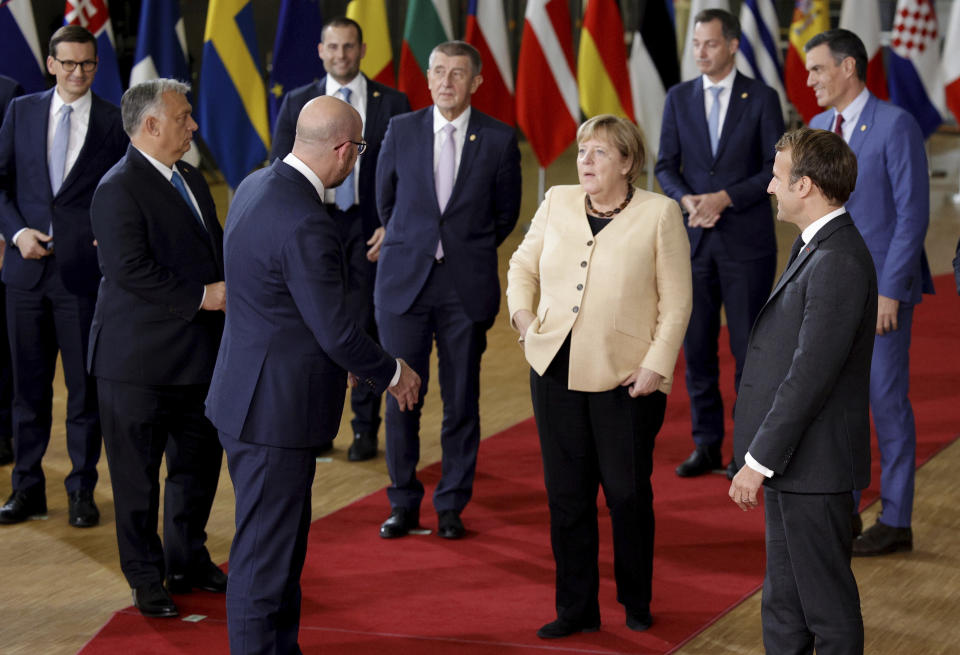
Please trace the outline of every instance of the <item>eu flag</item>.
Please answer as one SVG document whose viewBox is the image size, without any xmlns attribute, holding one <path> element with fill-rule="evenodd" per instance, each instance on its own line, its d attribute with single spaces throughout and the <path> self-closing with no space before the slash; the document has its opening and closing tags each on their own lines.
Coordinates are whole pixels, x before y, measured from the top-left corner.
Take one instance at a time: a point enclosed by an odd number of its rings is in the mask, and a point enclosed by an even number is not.
<svg viewBox="0 0 960 655">
<path fill-rule="evenodd" d="M 280 9 L 269 82 L 269 111 L 271 130 L 274 124 L 283 99 L 287 92 L 318 79 L 323 74 L 324 69 L 317 52 L 317 44 L 320 40 L 323 24 L 318 0 L 283 0 Z"/>
</svg>

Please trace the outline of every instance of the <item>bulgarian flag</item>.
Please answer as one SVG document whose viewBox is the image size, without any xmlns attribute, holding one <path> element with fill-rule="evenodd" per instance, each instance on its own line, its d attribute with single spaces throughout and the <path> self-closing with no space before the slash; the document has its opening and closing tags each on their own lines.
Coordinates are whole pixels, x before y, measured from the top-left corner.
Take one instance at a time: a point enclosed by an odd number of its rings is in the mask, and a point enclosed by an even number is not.
<svg viewBox="0 0 960 655">
<path fill-rule="evenodd" d="M 789 43 L 785 65 L 785 84 L 788 97 L 797 109 L 805 122 L 809 122 L 811 118 L 824 109 L 817 104 L 814 92 L 806 83 L 808 75 L 805 66 L 805 56 L 804 45 L 810 38 L 830 28 L 828 0 L 796 0 L 792 22 L 789 29 Z"/>
<path fill-rule="evenodd" d="M 432 105 L 432 98 L 427 85 L 426 74 L 430 52 L 437 45 L 452 39 L 452 24 L 448 0 L 409 0 L 404 29 L 399 74 L 399 89 L 406 94 L 414 111 Z"/>
<path fill-rule="evenodd" d="M 396 86 L 390 37 L 384 0 L 350 0 L 346 10 L 346 16 L 359 24 L 365 33 L 366 52 L 360 63 L 361 71 L 370 79 L 391 87 Z"/>
<path fill-rule="evenodd" d="M 611 114 L 635 120 L 623 27 L 619 11 L 614 0 L 589 0 L 584 15 L 579 47 L 577 76 L 580 81 L 579 88 L 580 105 L 587 117 L 603 114 Z"/>
</svg>

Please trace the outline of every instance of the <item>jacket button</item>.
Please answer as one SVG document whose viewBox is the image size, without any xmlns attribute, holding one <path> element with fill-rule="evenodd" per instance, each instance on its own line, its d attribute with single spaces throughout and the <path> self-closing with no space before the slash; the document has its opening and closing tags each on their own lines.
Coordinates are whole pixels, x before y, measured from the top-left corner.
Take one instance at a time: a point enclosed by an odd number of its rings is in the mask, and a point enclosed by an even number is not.
<svg viewBox="0 0 960 655">
<path fill-rule="evenodd" d="M 578 291 L 583 290 L 583 284 L 579 284 L 578 283 L 577 288 Z"/>
<path fill-rule="evenodd" d="M 579 309 L 579 307 L 578 306 L 574 306 L 572 309 L 573 313 L 578 313 Z"/>
<path fill-rule="evenodd" d="M 709 173 L 709 175 L 713 176 L 714 174 L 714 170 L 710 170 Z"/>
<path fill-rule="evenodd" d="M 585 244 L 588 246 L 592 246 L 594 242 L 592 241 L 594 240 L 590 240 Z"/>
<path fill-rule="evenodd" d="M 583 268 L 587 267 L 587 261 L 582 261 L 580 265 L 581 265 L 582 269 Z"/>
</svg>

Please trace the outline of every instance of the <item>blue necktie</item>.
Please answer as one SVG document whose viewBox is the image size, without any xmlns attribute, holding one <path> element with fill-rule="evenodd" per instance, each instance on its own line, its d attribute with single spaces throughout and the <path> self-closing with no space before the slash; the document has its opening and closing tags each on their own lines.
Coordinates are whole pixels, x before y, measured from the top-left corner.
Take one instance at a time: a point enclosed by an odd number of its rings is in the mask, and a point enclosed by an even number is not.
<svg viewBox="0 0 960 655">
<path fill-rule="evenodd" d="M 720 126 L 720 111 L 719 96 L 724 87 L 719 86 L 713 86 L 708 89 L 713 95 L 713 102 L 708 117 L 708 124 L 711 149 L 712 154 L 716 155 L 719 140 Z"/>
<path fill-rule="evenodd" d="M 192 201 L 188 193 L 184 182 L 178 171 L 174 169 L 171 181 L 173 185 L 181 195 L 194 216 L 204 230 L 207 230 L 202 219 Z"/>
<path fill-rule="evenodd" d="M 347 177 L 336 190 L 335 195 L 335 204 L 340 210 L 345 212 L 353 206 L 355 194 L 354 188 L 355 180 L 354 170 L 352 170 Z M 339 92 L 345 102 L 350 103 L 351 89 L 342 86 Z"/>
<path fill-rule="evenodd" d="M 69 105 L 63 105 L 60 110 L 60 117 L 56 127 L 48 165 L 49 174 L 52 192 L 55 196 L 60 188 L 64 178 L 70 131 L 70 117 L 73 108 Z"/>
</svg>

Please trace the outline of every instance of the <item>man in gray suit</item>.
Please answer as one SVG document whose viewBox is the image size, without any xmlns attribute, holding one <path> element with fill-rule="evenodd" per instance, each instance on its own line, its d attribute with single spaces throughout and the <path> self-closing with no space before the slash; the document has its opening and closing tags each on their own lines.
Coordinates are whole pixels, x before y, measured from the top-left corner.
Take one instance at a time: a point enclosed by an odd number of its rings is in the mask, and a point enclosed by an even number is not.
<svg viewBox="0 0 960 655">
<path fill-rule="evenodd" d="M 736 462 L 741 468 L 732 481 L 728 496 L 744 511 L 757 507 L 759 486 L 765 485 L 767 569 L 763 587 L 762 614 L 764 644 L 768 653 L 862 654 L 863 626 L 856 581 L 850 568 L 852 490 L 867 487 L 870 475 L 869 378 L 877 311 L 877 278 L 870 253 L 844 206 L 858 178 L 856 157 L 840 136 L 828 131 L 799 128 L 780 138 L 768 192 L 777 197 L 778 219 L 798 225 L 802 233 L 793 246 L 791 260 L 753 326 L 736 407 L 734 437 Z"/>
</svg>

